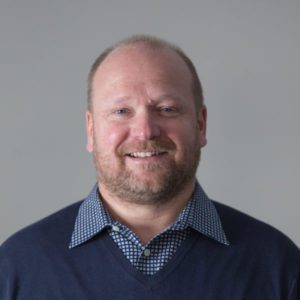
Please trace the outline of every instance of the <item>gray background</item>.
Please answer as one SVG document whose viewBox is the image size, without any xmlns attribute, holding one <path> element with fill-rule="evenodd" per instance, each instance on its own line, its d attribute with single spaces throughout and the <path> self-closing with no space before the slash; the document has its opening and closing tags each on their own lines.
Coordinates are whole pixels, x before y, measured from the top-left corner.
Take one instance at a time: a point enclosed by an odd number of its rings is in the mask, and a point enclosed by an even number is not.
<svg viewBox="0 0 300 300">
<path fill-rule="evenodd" d="M 299 57 L 300 1 L 257 0 L 247 1 L 124 1 L 29 1 L 0 0 L 0 117 L 0 242 L 19 229 L 65 206 L 86 196 L 95 181 L 95 173 L 91 158 L 85 151 L 85 124 L 86 78 L 89 67 L 99 52 L 116 40 L 135 33 L 148 33 L 156 35 L 178 44 L 188 53 L 196 65 L 205 90 L 206 103 L 208 107 L 208 141 L 198 173 L 198 177 L 210 197 L 239 209 L 278 228 L 300 245 L 299 215 L 300 143 L 300 113 L 299 89 L 300 66 Z"/>
</svg>

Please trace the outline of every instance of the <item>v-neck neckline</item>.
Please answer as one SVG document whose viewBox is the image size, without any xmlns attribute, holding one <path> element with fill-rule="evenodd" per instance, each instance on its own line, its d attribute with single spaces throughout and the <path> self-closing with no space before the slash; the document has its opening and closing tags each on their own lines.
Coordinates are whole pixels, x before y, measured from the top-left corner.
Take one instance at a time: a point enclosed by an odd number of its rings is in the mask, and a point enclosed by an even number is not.
<svg viewBox="0 0 300 300">
<path fill-rule="evenodd" d="M 145 287 L 152 287 L 162 282 L 178 265 L 184 258 L 187 253 L 191 248 L 199 237 L 199 233 L 193 230 L 192 230 L 188 237 L 183 241 L 174 254 L 171 258 L 161 270 L 152 275 L 147 275 L 143 273 L 139 270 L 135 268 L 132 264 L 126 257 L 122 251 L 117 245 L 109 234 L 104 235 L 102 240 L 107 249 L 113 257 L 117 260 L 123 271 L 127 273 L 137 281 Z"/>
</svg>

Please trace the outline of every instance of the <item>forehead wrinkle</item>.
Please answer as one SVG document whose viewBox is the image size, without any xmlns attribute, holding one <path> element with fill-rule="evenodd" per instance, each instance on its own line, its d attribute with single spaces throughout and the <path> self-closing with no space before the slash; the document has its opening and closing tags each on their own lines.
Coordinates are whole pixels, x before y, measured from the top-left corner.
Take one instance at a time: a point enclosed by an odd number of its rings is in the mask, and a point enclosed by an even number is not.
<svg viewBox="0 0 300 300">
<path fill-rule="evenodd" d="M 146 102 L 148 106 L 154 106 L 165 100 L 171 100 L 182 103 L 183 99 L 181 95 L 177 95 L 175 91 L 175 93 L 171 91 L 163 91 L 154 93 L 158 95 L 154 95 L 150 87 L 150 92 L 149 90 L 144 83 L 138 85 L 138 94 L 136 94 L 132 95 L 131 92 L 126 89 L 126 86 L 128 86 L 128 83 L 121 83 L 120 86 L 124 85 L 125 89 L 123 93 L 122 89 L 119 94 L 109 100 L 115 104 L 118 104 L 129 101 L 136 101 L 145 100 L 146 98 Z"/>
<path fill-rule="evenodd" d="M 180 101 L 181 103 L 182 99 L 181 97 L 174 94 L 168 93 L 164 94 L 163 94 L 159 96 L 155 99 L 153 99 L 154 101 L 159 102 L 166 100 L 170 100 L 168 99 L 173 100 Z"/>
</svg>

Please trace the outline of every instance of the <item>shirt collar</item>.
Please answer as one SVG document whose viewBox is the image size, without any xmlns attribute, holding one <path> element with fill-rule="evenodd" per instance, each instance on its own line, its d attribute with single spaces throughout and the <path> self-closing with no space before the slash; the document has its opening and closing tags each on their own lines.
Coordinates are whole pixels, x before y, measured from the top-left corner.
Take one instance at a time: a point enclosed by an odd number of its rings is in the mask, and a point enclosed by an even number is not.
<svg viewBox="0 0 300 300">
<path fill-rule="evenodd" d="M 102 203 L 98 190 L 98 186 L 96 183 L 95 185 L 86 199 L 81 203 L 76 220 L 69 248 L 72 248 L 81 244 L 87 241 L 97 234 L 101 232 L 105 228 L 111 226 L 113 222 L 111 217 L 106 211 Z"/>
<path fill-rule="evenodd" d="M 169 229 L 178 230 L 190 227 L 202 234 L 216 241 L 225 245 L 229 245 L 230 244 L 223 229 L 220 218 L 212 201 L 208 198 L 198 182 L 196 182 L 195 189 L 191 198 L 186 207 L 180 215 L 175 223 Z M 81 205 L 76 219 L 74 228 L 69 246 L 69 248 L 75 247 L 89 240 L 104 229 L 110 227 L 113 223 L 112 219 L 105 209 L 101 200 L 97 183 L 88 196 Z"/>
<path fill-rule="evenodd" d="M 188 216 L 190 226 L 194 229 L 206 236 L 222 244 L 229 246 L 230 244 L 227 238 L 224 230 L 222 225 L 220 217 L 214 204 L 208 197 L 198 182 L 196 182 L 195 189 L 192 198 L 190 212 Z"/>
</svg>

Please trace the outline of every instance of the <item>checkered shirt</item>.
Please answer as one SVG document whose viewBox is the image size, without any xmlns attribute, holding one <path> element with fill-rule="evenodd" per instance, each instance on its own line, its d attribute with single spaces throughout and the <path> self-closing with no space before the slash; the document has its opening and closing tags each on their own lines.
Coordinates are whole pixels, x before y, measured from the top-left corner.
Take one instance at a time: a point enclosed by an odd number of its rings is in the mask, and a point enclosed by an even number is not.
<svg viewBox="0 0 300 300">
<path fill-rule="evenodd" d="M 72 248 L 81 245 L 102 231 L 106 231 L 111 237 L 126 257 L 132 264 L 136 268 L 147 275 L 152 275 L 162 269 L 171 258 L 182 243 L 193 229 L 204 235 L 222 244 L 229 245 L 219 217 L 213 202 L 207 197 L 198 182 L 197 182 L 192 196 L 185 208 L 181 213 L 175 223 L 165 229 L 151 240 L 147 245 L 143 245 L 137 235 L 124 225 L 118 222 L 113 220 L 103 205 L 100 196 L 97 184 L 94 187 L 89 195 L 83 202 L 80 207 L 76 220 L 69 248 Z"/>
</svg>

